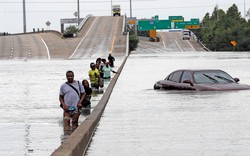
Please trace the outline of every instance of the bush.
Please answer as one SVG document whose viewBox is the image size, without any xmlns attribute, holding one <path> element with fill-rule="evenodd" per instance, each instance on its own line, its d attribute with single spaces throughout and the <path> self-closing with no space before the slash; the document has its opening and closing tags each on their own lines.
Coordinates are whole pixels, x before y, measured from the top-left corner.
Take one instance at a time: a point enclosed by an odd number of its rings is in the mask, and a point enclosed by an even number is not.
<svg viewBox="0 0 250 156">
<path fill-rule="evenodd" d="M 133 34 L 129 36 L 129 50 L 130 52 L 134 50 L 138 47 L 139 40 L 135 34 Z"/>
<path fill-rule="evenodd" d="M 75 37 L 78 32 L 78 28 L 76 26 L 72 25 L 69 26 L 65 29 L 64 34 L 63 36 L 66 37 Z"/>
</svg>

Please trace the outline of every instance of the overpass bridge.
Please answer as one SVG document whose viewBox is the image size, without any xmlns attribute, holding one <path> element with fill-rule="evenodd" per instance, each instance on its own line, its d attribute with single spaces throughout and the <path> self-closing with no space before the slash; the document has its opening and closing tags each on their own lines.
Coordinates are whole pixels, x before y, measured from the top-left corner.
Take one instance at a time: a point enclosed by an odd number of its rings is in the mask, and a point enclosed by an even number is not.
<svg viewBox="0 0 250 156">
<path fill-rule="evenodd" d="M 114 17 L 106 16 L 98 17 L 90 16 L 80 30 L 77 36 L 73 38 L 63 38 L 62 34 L 56 31 L 48 31 L 23 34 L 19 34 L 0 37 L 0 59 L 59 59 L 78 59 L 82 57 L 107 57 L 110 52 L 115 56 L 118 55 L 125 55 L 126 47 L 126 39 L 127 37 L 122 34 L 123 22 L 123 17 Z"/>
<path fill-rule="evenodd" d="M 73 38 L 64 38 L 60 32 L 54 31 L 48 31 L 22 34 L 18 34 L 6 36 L 0 36 L 0 59 L 79 59 L 85 57 L 105 57 L 111 52 L 114 56 L 118 56 L 125 55 L 124 53 L 126 50 L 126 37 L 123 33 L 123 29 L 125 24 L 124 16 L 120 17 L 103 16 L 97 17 L 93 16 L 89 16 L 81 28 L 77 36 Z M 183 52 L 188 51 L 204 51 L 204 47 L 199 43 L 193 39 L 189 41 L 185 41 L 181 39 L 181 34 L 178 32 L 158 32 L 158 36 L 161 38 L 161 42 L 157 43 L 156 42 L 152 43 L 144 39 L 141 40 L 141 47 L 145 46 L 146 49 L 149 46 L 157 47 L 161 50 L 170 52 L 175 51 Z"/>
</svg>

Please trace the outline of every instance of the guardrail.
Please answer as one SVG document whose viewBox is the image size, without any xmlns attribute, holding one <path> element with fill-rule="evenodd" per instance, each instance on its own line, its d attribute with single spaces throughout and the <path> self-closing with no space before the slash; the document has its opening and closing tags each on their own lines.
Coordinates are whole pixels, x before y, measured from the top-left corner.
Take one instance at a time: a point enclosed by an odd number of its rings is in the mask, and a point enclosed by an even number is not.
<svg viewBox="0 0 250 156">
<path fill-rule="evenodd" d="M 86 151 L 94 133 L 103 113 L 106 106 L 108 102 L 114 87 L 120 75 L 121 74 L 115 74 L 115 75 L 112 79 L 107 88 L 101 99 L 89 116 L 85 119 L 71 135 L 64 141 L 62 145 L 55 150 L 51 155 L 52 156 L 81 156 L 86 153 Z M 126 54 L 126 56 L 122 63 L 117 72 L 121 73 L 124 66 L 129 55 L 129 33 L 127 33 Z"/>
<path fill-rule="evenodd" d="M 112 92 L 118 78 L 120 74 L 117 74 L 112 78 L 112 79 L 107 88 L 101 99 L 94 109 L 91 113 L 71 135 L 64 141 L 62 145 L 51 154 L 51 156 L 81 156 L 85 153 L 93 135 L 100 120 Z M 117 72 L 121 73 L 122 70 L 126 62 L 127 58 L 126 56 L 122 64 L 119 68 Z"/>
<path fill-rule="evenodd" d="M 81 22 L 78 26 L 78 30 L 80 30 L 88 19 L 94 15 L 90 14 L 86 16 Z"/>
<path fill-rule="evenodd" d="M 203 49 L 207 51 L 211 51 L 199 40 L 198 40 L 197 36 L 191 31 L 193 35 L 194 40 L 197 41 L 201 46 L 202 44 Z"/>
<path fill-rule="evenodd" d="M 126 14 L 124 14 L 123 19 L 123 24 L 122 31 L 122 35 L 124 35 L 126 31 L 125 29 L 126 21 Z"/>
</svg>

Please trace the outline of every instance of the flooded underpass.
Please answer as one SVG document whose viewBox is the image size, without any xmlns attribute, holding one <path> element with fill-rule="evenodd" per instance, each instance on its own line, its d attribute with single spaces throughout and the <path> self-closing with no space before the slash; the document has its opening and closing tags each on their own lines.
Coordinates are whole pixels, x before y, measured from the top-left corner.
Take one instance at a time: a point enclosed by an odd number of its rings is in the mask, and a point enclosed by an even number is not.
<svg viewBox="0 0 250 156">
<path fill-rule="evenodd" d="M 143 53 L 143 51 L 138 51 L 131 54 L 118 80 L 99 124 L 88 149 L 85 155 L 92 156 L 108 156 L 112 155 L 127 156 L 127 155 L 134 156 L 138 155 L 149 156 L 153 155 L 162 156 L 169 155 L 173 156 L 202 155 L 212 156 L 230 155 L 245 156 L 249 155 L 250 149 L 250 105 L 249 98 L 250 90 L 236 91 L 219 91 L 215 92 L 211 91 L 198 92 L 190 91 L 164 91 L 154 90 L 153 86 L 156 81 L 163 79 L 171 72 L 177 69 L 221 69 L 229 73 L 233 77 L 237 77 L 241 79 L 240 83 L 250 84 L 250 73 L 248 69 L 250 65 L 250 53 L 225 52 L 219 53 L 213 52 L 193 53 Z"/>
</svg>

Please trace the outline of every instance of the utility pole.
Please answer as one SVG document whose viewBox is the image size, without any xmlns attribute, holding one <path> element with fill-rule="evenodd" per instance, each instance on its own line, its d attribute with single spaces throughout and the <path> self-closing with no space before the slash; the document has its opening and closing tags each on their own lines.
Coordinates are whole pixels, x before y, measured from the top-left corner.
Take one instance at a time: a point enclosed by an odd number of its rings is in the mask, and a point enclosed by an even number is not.
<svg viewBox="0 0 250 156">
<path fill-rule="evenodd" d="M 79 26 L 80 22 L 80 11 L 79 0 L 77 0 L 77 23 Z"/>
<path fill-rule="evenodd" d="M 131 1 L 133 0 L 130 0 L 130 16 L 132 19 L 132 2 Z"/>
<path fill-rule="evenodd" d="M 112 0 L 111 1 L 111 16 L 113 16 L 113 7 Z"/>
<path fill-rule="evenodd" d="M 23 0 L 23 33 L 26 33 L 26 11 L 25 4 L 25 0 Z"/>
</svg>

